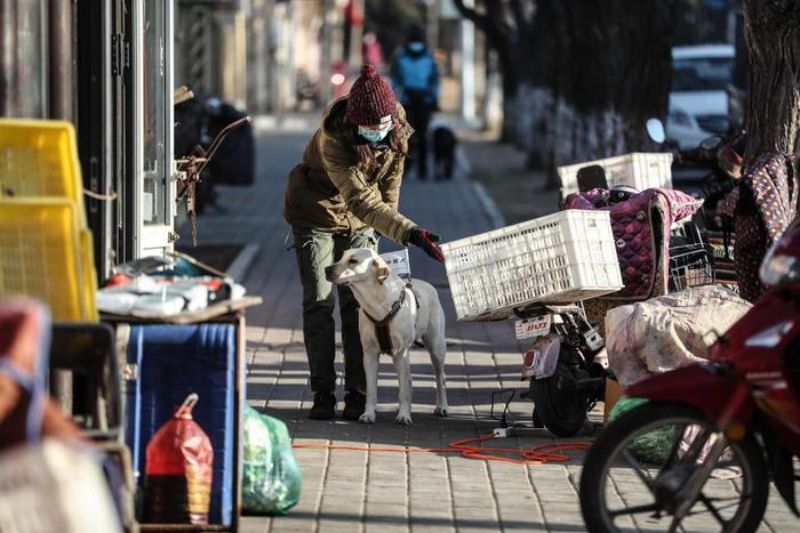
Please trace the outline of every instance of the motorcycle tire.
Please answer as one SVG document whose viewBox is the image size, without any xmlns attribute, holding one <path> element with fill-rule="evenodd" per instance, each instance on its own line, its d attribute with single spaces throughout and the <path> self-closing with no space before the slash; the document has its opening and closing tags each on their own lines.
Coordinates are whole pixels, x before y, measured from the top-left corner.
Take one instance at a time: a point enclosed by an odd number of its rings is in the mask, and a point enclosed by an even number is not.
<svg viewBox="0 0 800 533">
<path fill-rule="evenodd" d="M 660 507 L 657 486 L 651 489 L 653 503 L 642 505 L 638 502 L 629 502 L 627 498 L 620 499 L 618 492 L 620 486 L 611 474 L 611 465 L 622 459 L 629 460 L 635 452 L 633 447 L 646 435 L 669 428 L 671 423 L 696 425 L 713 430 L 714 426 L 699 412 L 687 406 L 671 403 L 647 403 L 622 414 L 601 433 L 585 457 L 579 491 L 582 512 L 587 530 L 591 533 L 611 533 L 630 529 L 632 515 L 638 516 L 647 527 L 661 530 L 659 526 L 669 526 L 674 518 L 666 509 Z M 739 460 L 742 478 L 737 483 L 742 493 L 749 492 L 749 496 L 740 496 L 740 505 L 726 524 L 719 523 L 723 532 L 749 533 L 758 529 L 766 509 L 769 489 L 766 464 L 759 447 L 751 434 L 742 439 L 730 442 L 727 454 Z M 666 468 L 675 457 L 680 457 L 680 446 L 673 442 L 661 465 L 642 460 L 659 473 L 648 481 L 654 486 L 661 475 L 674 475 L 687 467 L 678 460 L 675 469 Z M 703 519 L 716 523 L 705 503 L 698 498 L 689 510 L 690 515 L 696 516 L 695 509 L 707 509 Z M 610 509 L 605 497 L 608 490 L 618 508 L 620 502 L 630 510 L 630 514 Z M 630 464 L 626 467 L 616 466 L 617 475 L 624 476 L 632 470 L 641 476 L 636 466 Z M 625 522 L 618 529 L 614 522 L 615 516 L 623 516 Z M 678 523 L 685 532 L 692 528 Z M 628 492 L 638 496 L 641 492 L 632 491 L 629 486 Z M 705 481 L 701 491 L 709 484 L 710 478 Z M 643 493 L 647 494 L 647 487 L 642 483 Z M 665 524 L 652 523 L 663 519 Z M 645 505 L 659 507 L 644 509 Z"/>
<path fill-rule="evenodd" d="M 576 377 L 571 369 L 564 362 L 559 361 L 553 375 L 547 378 L 537 379 L 532 379 L 530 383 L 530 395 L 533 400 L 538 416 L 543 424 L 550 432 L 559 437 L 570 437 L 575 435 L 583 426 L 586 419 L 588 402 L 584 394 L 576 390 Z"/>
</svg>

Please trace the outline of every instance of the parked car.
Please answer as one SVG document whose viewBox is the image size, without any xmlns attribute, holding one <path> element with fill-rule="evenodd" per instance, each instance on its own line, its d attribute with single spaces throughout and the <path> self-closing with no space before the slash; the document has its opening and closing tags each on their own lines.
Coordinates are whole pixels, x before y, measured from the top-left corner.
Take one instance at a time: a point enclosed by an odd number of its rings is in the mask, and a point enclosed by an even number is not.
<svg viewBox="0 0 800 533">
<path fill-rule="evenodd" d="M 678 144 L 681 149 L 694 148 L 705 139 L 715 134 L 724 135 L 737 125 L 731 125 L 731 94 L 734 90 L 732 84 L 735 50 L 733 45 L 723 44 L 707 44 L 704 45 L 676 47 L 672 49 L 672 62 L 673 72 L 667 126 L 667 137 Z"/>
</svg>

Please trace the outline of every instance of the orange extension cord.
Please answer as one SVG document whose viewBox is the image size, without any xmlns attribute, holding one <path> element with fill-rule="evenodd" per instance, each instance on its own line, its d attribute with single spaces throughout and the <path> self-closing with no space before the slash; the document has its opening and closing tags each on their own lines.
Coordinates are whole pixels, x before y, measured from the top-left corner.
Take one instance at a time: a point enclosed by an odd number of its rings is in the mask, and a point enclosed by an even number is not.
<svg viewBox="0 0 800 533">
<path fill-rule="evenodd" d="M 491 434 L 478 437 L 460 440 L 452 443 L 446 448 L 375 447 L 325 444 L 294 444 L 294 449 L 323 449 L 368 452 L 421 453 L 457 453 L 466 458 L 493 461 L 497 461 L 528 465 L 540 465 L 553 462 L 567 462 L 573 459 L 562 451 L 585 451 L 591 446 L 591 442 L 583 441 L 564 443 L 545 444 L 528 449 L 482 447 L 474 446 L 474 444 L 498 438 Z"/>
</svg>

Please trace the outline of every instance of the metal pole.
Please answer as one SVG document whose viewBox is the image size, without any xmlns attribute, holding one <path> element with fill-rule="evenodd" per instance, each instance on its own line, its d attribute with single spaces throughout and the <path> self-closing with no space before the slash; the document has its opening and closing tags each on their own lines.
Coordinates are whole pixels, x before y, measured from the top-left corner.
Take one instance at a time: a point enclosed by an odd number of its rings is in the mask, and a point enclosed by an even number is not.
<svg viewBox="0 0 800 533">
<path fill-rule="evenodd" d="M 251 59 L 248 80 L 249 91 L 248 98 L 248 107 L 256 112 L 265 112 L 268 106 L 267 101 L 267 70 L 269 66 L 267 55 L 268 44 L 267 35 L 267 18 L 265 0 L 254 0 L 252 7 L 252 15 L 249 22 L 249 38 L 251 45 L 248 51 L 248 55 Z"/>
<path fill-rule="evenodd" d="M 297 30 L 297 6 L 291 3 L 287 7 L 288 11 L 287 16 L 287 23 L 288 29 L 286 42 L 287 42 L 286 65 L 285 75 L 287 82 L 287 95 L 286 100 L 287 108 L 291 109 L 296 106 L 296 80 L 297 74 L 296 70 L 295 45 L 295 37 Z"/>
<path fill-rule="evenodd" d="M 329 81 L 332 74 L 333 58 L 333 40 L 336 4 L 335 0 L 322 0 L 322 14 L 321 41 L 322 52 L 320 56 L 320 73 L 319 77 L 321 90 L 324 102 L 328 102 L 332 97 L 332 89 Z"/>
<path fill-rule="evenodd" d="M 50 62 L 49 75 L 49 110 L 48 115 L 52 118 L 72 121 L 74 118 L 73 93 L 73 68 L 72 45 L 72 2 L 68 0 L 49 0 L 49 11 L 48 15 L 49 35 L 48 41 Z"/>
<path fill-rule="evenodd" d="M 352 24 L 350 30 L 350 43 L 349 62 L 351 66 L 360 67 L 363 62 L 363 56 L 362 52 L 364 27 L 365 7 L 364 0 L 353 0 L 353 9 L 355 14 L 360 15 L 361 21 L 357 24 Z"/>
<path fill-rule="evenodd" d="M 439 31 L 440 0 L 428 0 L 426 3 L 426 34 L 428 46 L 432 53 L 434 53 L 438 47 Z"/>
<path fill-rule="evenodd" d="M 461 53 L 462 57 L 461 66 L 461 116 L 466 121 L 474 121 L 476 117 L 475 98 L 475 71 L 474 28 L 473 23 L 462 18 L 461 25 Z M 473 0 L 465 0 L 465 4 L 468 8 L 473 6 Z"/>
<path fill-rule="evenodd" d="M 49 63 L 47 100 L 48 116 L 55 119 L 74 121 L 73 85 L 72 38 L 72 3 L 68 0 L 49 0 L 47 24 L 49 36 L 47 40 L 48 46 Z M 67 414 L 72 414 L 73 396 L 73 373 L 68 370 L 54 370 L 49 376 L 51 395 L 56 398 L 63 411 Z"/>
</svg>

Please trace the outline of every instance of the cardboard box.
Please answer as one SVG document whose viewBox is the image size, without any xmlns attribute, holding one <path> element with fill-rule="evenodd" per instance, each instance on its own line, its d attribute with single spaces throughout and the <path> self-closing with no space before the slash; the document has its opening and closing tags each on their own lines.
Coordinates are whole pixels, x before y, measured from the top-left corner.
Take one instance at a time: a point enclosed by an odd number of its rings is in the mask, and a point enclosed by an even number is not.
<svg viewBox="0 0 800 533">
<path fill-rule="evenodd" d="M 603 421 L 606 426 L 608 423 L 608 417 L 612 409 L 621 396 L 623 395 L 624 391 L 617 380 L 613 379 L 607 378 L 605 383 L 604 414 Z"/>
</svg>

